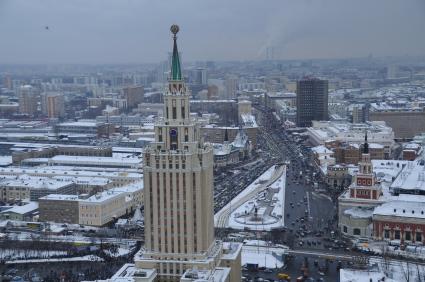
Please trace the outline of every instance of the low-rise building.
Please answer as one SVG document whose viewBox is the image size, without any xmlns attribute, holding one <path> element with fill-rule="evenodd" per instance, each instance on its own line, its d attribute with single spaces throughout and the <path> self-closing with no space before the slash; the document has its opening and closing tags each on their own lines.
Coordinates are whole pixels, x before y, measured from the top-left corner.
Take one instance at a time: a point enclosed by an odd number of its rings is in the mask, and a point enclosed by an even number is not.
<svg viewBox="0 0 425 282">
<path fill-rule="evenodd" d="M 45 196 L 52 193 L 69 194 L 76 194 L 76 185 L 71 181 L 59 181 L 51 178 L 43 177 L 35 177 L 26 175 L 22 175 L 13 179 L 8 178 L 0 182 L 0 200 L 6 202 L 11 202 L 25 200 L 37 201 L 41 197 Z"/>
<path fill-rule="evenodd" d="M 79 203 L 80 197 L 77 195 L 69 195 L 53 194 L 49 194 L 49 195 L 39 198 L 39 209 L 40 215 L 39 220 L 43 222 L 53 222 L 73 224 L 79 224 Z"/>
<path fill-rule="evenodd" d="M 57 165 L 62 166 L 83 166 L 94 167 L 117 168 L 131 168 L 136 169 L 140 167 L 142 160 L 136 157 L 131 158 L 121 157 L 96 157 L 76 156 L 72 156 L 58 155 L 48 159 L 48 164 L 53 166 Z"/>
<path fill-rule="evenodd" d="M 374 121 L 383 121 L 394 130 L 394 137 L 398 139 L 410 139 L 419 134 L 425 132 L 425 112 L 424 108 L 419 107 L 415 108 L 408 105 L 399 106 L 399 105 L 394 106 L 387 103 L 372 103 L 370 109 L 369 116 L 369 120 Z"/>
<path fill-rule="evenodd" d="M 38 214 L 38 203 L 36 202 L 29 202 L 19 206 L 14 206 L 0 212 L 0 220 L 6 220 L 27 221 L 33 221 L 34 219 Z"/>
<path fill-rule="evenodd" d="M 327 143 L 327 147 L 333 150 L 335 154 L 336 163 L 341 164 L 352 164 L 357 165 L 361 158 L 362 153 L 363 149 L 361 144 L 353 143 L 333 142 L 329 142 L 331 143 Z M 385 154 L 385 148 L 383 145 L 375 143 L 369 143 L 369 152 L 371 160 L 381 159 L 387 159 L 389 156 Z"/>
<path fill-rule="evenodd" d="M 390 190 L 394 195 L 407 194 L 421 195 L 425 195 L 425 160 L 417 160 L 419 161 L 408 162 L 404 168 L 391 185 Z"/>
<path fill-rule="evenodd" d="M 81 177 L 97 178 L 96 177 L 106 178 L 113 182 L 114 186 L 120 186 L 132 183 L 133 182 L 142 180 L 143 175 L 139 172 L 135 172 L 138 170 L 126 169 L 119 169 L 99 167 L 83 167 L 61 166 L 52 166 L 28 168 L 18 167 L 13 166 L 11 167 L 0 168 L 0 176 L 11 178 L 8 176 L 16 176 L 27 175 L 37 177 L 54 177 L 58 176 Z"/>
<path fill-rule="evenodd" d="M 425 201 L 424 196 L 418 196 L 408 197 L 402 196 L 399 200 L 395 200 L 387 202 L 376 208 L 373 212 L 373 237 L 378 240 L 397 241 L 401 244 L 419 244 L 421 245 L 425 243 Z"/>
<path fill-rule="evenodd" d="M 348 187 L 351 183 L 352 176 L 350 174 L 347 165 L 334 164 L 336 165 L 331 165 L 327 166 L 326 179 L 327 186 L 334 190 L 339 191 L 340 191 Z"/>
<path fill-rule="evenodd" d="M 143 182 L 136 182 L 131 184 L 119 187 L 112 188 L 108 190 L 98 193 L 92 196 L 84 195 L 71 195 L 51 194 L 39 199 L 40 203 L 40 220 L 45 221 L 50 221 L 64 223 L 76 223 L 86 225 L 99 226 L 103 226 L 122 216 L 130 213 L 142 206 L 143 198 Z"/>
<path fill-rule="evenodd" d="M 307 128 L 307 132 L 310 142 L 313 146 L 322 145 L 333 141 L 350 144 L 362 144 L 365 132 L 367 132 L 370 143 L 375 143 L 384 146 L 384 150 L 385 158 L 389 158 L 393 147 L 395 143 L 394 140 L 394 133 L 391 127 L 388 127 L 385 122 L 379 121 L 370 122 L 359 124 L 353 124 L 348 122 L 334 121 L 312 121 L 312 127 Z"/>
<path fill-rule="evenodd" d="M 412 142 L 413 143 L 409 143 L 403 144 L 402 151 L 402 159 L 405 160 L 413 161 L 414 160 L 422 154 L 423 150 L 422 146 L 420 144 Z"/>
</svg>

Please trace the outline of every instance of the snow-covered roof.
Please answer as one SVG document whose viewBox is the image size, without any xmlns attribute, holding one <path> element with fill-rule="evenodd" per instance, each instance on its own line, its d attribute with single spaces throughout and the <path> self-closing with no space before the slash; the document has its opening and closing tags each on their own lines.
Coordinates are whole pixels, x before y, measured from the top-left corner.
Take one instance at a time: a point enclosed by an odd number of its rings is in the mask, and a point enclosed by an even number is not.
<svg viewBox="0 0 425 282">
<path fill-rule="evenodd" d="M 247 142 L 248 142 L 248 137 L 244 131 L 243 130 L 239 130 L 233 142 L 232 143 L 233 146 L 237 148 L 243 148 L 245 147 Z"/>
<path fill-rule="evenodd" d="M 51 194 L 44 196 L 38 199 L 41 200 L 50 200 L 67 201 L 79 201 L 79 196 L 77 195 L 58 194 L 57 194 Z"/>
<path fill-rule="evenodd" d="M 251 114 L 241 114 L 242 123 L 243 123 L 245 127 L 258 127 L 255 117 Z"/>
<path fill-rule="evenodd" d="M 391 279 L 387 277 L 386 276 L 383 272 L 379 271 L 366 271 L 351 269 L 341 269 L 340 272 L 340 282 L 358 282 L 375 281 L 379 281 L 384 277 L 386 279 L 381 281 L 390 282 L 396 282 L 396 280 Z"/>
<path fill-rule="evenodd" d="M 0 156 L 0 166 L 7 166 L 12 164 L 12 156 Z"/>
<path fill-rule="evenodd" d="M 376 143 L 369 143 L 369 148 L 374 149 L 383 149 L 384 147 L 383 145 Z"/>
<path fill-rule="evenodd" d="M 398 176 L 392 184 L 390 189 L 395 190 L 425 190 L 425 166 L 423 161 L 410 161 L 412 162 L 407 162 L 407 164 L 403 170 Z"/>
<path fill-rule="evenodd" d="M 38 208 L 38 202 L 30 202 L 25 205 L 19 206 L 14 206 L 11 208 L 3 211 L 0 213 L 10 213 L 23 214 L 21 215 L 37 210 Z"/>
<path fill-rule="evenodd" d="M 369 208 L 358 207 L 354 207 L 344 211 L 344 214 L 347 215 L 351 216 L 353 218 L 359 218 L 357 219 L 364 218 L 370 218 L 372 217 L 373 209 Z"/>
<path fill-rule="evenodd" d="M 98 123 L 94 120 L 92 121 L 82 121 L 68 122 L 60 123 L 59 126 L 64 127 L 96 127 Z"/>
<path fill-rule="evenodd" d="M 138 158 L 127 158 L 109 157 L 105 157 L 83 156 L 76 156 L 60 155 L 56 155 L 50 159 L 51 162 L 56 163 L 97 163 L 100 165 L 105 164 L 103 165 L 114 164 L 140 164 L 142 159 Z"/>
<path fill-rule="evenodd" d="M 5 187 L 24 187 L 32 189 L 43 189 L 56 190 L 68 186 L 74 183 L 71 181 L 59 181 L 59 180 L 46 177 L 39 177 L 26 175 L 22 175 L 12 179 L 7 179 L 1 183 L 0 181 L 0 186 Z"/>
<path fill-rule="evenodd" d="M 322 145 L 321 145 L 311 148 L 312 151 L 317 154 L 333 154 L 333 151 L 329 149 Z"/>
<path fill-rule="evenodd" d="M 395 200 L 387 202 L 375 208 L 374 213 L 373 211 L 373 216 L 392 216 L 401 217 L 416 218 L 425 219 L 425 196 L 417 196 L 415 201 L 409 201 L 405 198 L 402 200 Z M 422 201 L 419 200 L 423 197 Z"/>
<path fill-rule="evenodd" d="M 127 170 L 129 169 L 123 170 L 116 168 L 86 167 L 59 166 L 44 166 L 46 167 L 28 168 L 16 167 L 12 167 L 0 168 L 0 175 L 5 175 L 12 174 L 17 175 L 21 174 L 54 175 L 85 176 L 92 177 L 94 176 L 111 178 L 112 177 L 118 177 L 141 178 L 143 174 L 129 171 Z"/>
</svg>

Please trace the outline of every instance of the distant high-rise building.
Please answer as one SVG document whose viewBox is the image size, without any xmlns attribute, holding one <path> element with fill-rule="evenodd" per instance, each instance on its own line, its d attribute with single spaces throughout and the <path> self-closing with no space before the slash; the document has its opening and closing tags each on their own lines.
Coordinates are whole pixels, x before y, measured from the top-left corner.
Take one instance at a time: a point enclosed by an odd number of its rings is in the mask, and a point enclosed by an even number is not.
<svg viewBox="0 0 425 282">
<path fill-rule="evenodd" d="M 38 99 L 35 90 L 32 86 L 28 85 L 24 85 L 20 87 L 19 86 L 18 93 L 19 105 L 19 109 L 20 113 L 25 114 L 32 116 L 35 116 L 37 111 L 37 106 Z"/>
<path fill-rule="evenodd" d="M 296 101 L 297 111 L 296 122 L 298 127 L 310 127 L 313 120 L 328 120 L 328 81 L 314 78 L 307 78 L 297 82 L 297 103 Z"/>
<path fill-rule="evenodd" d="M 274 60 L 275 58 L 275 52 L 274 47 L 267 47 L 266 50 L 266 60 Z"/>
<path fill-rule="evenodd" d="M 369 120 L 369 106 L 366 104 L 356 104 L 352 106 L 352 123 L 363 123 Z"/>
<path fill-rule="evenodd" d="M 65 108 L 64 97 L 62 93 L 52 92 L 45 92 L 47 93 L 42 93 L 41 98 L 41 107 L 42 113 L 46 115 L 50 118 L 60 118 L 65 116 Z"/>
<path fill-rule="evenodd" d="M 137 105 L 143 102 L 144 94 L 144 87 L 140 85 L 138 86 L 133 86 L 125 87 L 123 90 L 123 96 L 127 101 L 127 107 L 129 108 L 133 108 L 137 107 Z"/>
<path fill-rule="evenodd" d="M 238 89 L 239 80 L 236 76 L 232 75 L 226 77 L 225 84 L 226 97 L 227 99 L 231 99 L 236 97 L 236 93 Z"/>
<path fill-rule="evenodd" d="M 192 71 L 192 83 L 199 85 L 206 85 L 207 83 L 207 70 L 203 68 L 198 68 Z"/>
<path fill-rule="evenodd" d="M 12 81 L 10 77 L 10 76 L 7 75 L 3 77 L 3 87 L 7 88 L 8 89 L 12 89 Z"/>
</svg>

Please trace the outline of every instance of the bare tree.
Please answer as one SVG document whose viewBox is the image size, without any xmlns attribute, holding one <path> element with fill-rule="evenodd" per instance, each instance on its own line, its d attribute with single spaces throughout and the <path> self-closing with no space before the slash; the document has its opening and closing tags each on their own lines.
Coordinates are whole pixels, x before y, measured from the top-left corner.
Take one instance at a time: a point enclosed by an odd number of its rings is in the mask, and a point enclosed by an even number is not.
<svg viewBox="0 0 425 282">
<path fill-rule="evenodd" d="M 406 267 L 403 266 L 403 262 L 400 262 L 401 269 L 405 280 L 406 282 L 410 282 L 410 266 L 409 261 L 406 261 Z"/>
</svg>

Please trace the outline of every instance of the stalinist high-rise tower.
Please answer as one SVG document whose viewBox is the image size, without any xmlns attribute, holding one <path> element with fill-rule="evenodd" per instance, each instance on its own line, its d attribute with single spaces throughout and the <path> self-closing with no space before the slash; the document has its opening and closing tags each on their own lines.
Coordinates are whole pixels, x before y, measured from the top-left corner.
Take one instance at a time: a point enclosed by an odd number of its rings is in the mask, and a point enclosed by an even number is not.
<svg viewBox="0 0 425 282">
<path fill-rule="evenodd" d="M 141 268 L 156 269 L 159 281 L 178 281 L 186 271 L 194 269 L 198 271 L 204 270 L 211 272 L 222 263 L 222 255 L 226 252 L 222 242 L 215 240 L 214 235 L 213 190 L 213 153 L 212 146 L 203 142 L 200 137 L 200 130 L 197 121 L 190 117 L 190 105 L 189 101 L 190 93 L 183 80 L 179 54 L 177 46 L 177 35 L 179 28 L 176 24 L 170 27 L 173 35 L 173 48 L 171 70 L 168 85 L 164 94 L 164 115 L 155 125 L 155 139 L 145 151 L 144 156 L 144 200 L 145 222 L 145 246 L 136 259 L 136 267 Z"/>
</svg>

